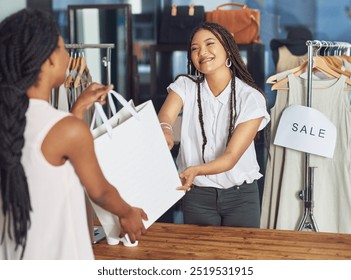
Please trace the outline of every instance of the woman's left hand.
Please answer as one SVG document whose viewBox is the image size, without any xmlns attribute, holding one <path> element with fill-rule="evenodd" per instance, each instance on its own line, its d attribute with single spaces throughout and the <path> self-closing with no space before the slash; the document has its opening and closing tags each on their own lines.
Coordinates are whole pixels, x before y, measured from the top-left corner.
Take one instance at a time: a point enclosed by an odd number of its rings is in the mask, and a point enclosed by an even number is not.
<svg viewBox="0 0 351 280">
<path fill-rule="evenodd" d="M 193 166 L 186 168 L 184 171 L 179 174 L 182 184 L 182 186 L 175 188 L 178 190 L 190 191 L 193 184 L 193 182 L 196 176 L 199 175 L 199 168 L 196 166 Z"/>
<path fill-rule="evenodd" d="M 84 115 L 84 113 L 95 103 L 93 102 L 98 102 L 102 104 L 106 104 L 105 103 L 106 96 L 109 91 L 113 89 L 113 85 L 104 85 L 97 83 L 93 83 L 88 87 L 81 93 L 71 109 L 71 113 L 77 117 L 78 118 L 83 119 Z"/>
</svg>

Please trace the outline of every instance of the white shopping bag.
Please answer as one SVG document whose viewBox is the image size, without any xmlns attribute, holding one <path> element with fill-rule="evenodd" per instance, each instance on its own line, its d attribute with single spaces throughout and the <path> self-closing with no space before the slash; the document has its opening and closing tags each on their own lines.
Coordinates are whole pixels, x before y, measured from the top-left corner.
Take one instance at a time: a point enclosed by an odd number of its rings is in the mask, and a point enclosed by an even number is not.
<svg viewBox="0 0 351 280">
<path fill-rule="evenodd" d="M 114 108 L 110 108 L 114 115 L 108 121 L 99 103 L 95 105 L 96 111 L 101 117 L 104 123 L 96 128 L 92 129 L 97 157 L 103 172 L 108 181 L 117 188 L 122 197 L 131 205 L 142 208 L 148 215 L 148 221 L 143 221 L 146 228 L 151 225 L 183 196 L 184 192 L 176 189 L 181 183 L 174 161 L 168 147 L 162 131 L 152 102 L 148 101 L 135 107 L 130 100 L 129 104 L 119 93 L 112 91 L 108 94 L 112 94 L 121 102 L 124 107 L 116 113 Z M 92 203 L 97 216 L 106 234 L 108 243 L 115 244 L 119 242 L 120 227 L 118 217 Z"/>
</svg>

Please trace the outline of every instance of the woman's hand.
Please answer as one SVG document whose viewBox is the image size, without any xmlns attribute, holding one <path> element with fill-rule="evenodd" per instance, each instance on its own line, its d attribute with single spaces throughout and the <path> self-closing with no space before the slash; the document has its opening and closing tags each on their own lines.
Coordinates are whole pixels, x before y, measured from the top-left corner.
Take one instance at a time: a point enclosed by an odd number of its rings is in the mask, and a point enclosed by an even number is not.
<svg viewBox="0 0 351 280">
<path fill-rule="evenodd" d="M 181 172 L 179 176 L 181 180 L 183 186 L 177 187 L 177 191 L 178 190 L 190 191 L 194 181 L 195 177 L 199 175 L 199 171 L 200 171 L 198 166 L 192 166 L 187 168 L 182 172 Z"/>
<path fill-rule="evenodd" d="M 71 113 L 75 115 L 78 119 L 83 119 L 84 115 L 84 113 L 95 103 L 93 102 L 98 102 L 102 104 L 106 104 L 105 103 L 106 96 L 109 91 L 113 89 L 113 85 L 108 85 L 108 86 L 96 83 L 93 83 L 81 93 L 71 109 Z"/>
<path fill-rule="evenodd" d="M 130 210 L 125 214 L 127 215 L 121 216 L 119 217 L 119 221 L 121 226 L 121 230 L 120 237 L 123 237 L 127 233 L 132 244 L 133 243 L 139 239 L 140 239 L 141 235 L 145 233 L 145 229 L 144 225 L 142 221 L 143 220 L 147 221 L 148 219 L 147 214 L 140 208 L 134 207 L 130 207 Z"/>
</svg>

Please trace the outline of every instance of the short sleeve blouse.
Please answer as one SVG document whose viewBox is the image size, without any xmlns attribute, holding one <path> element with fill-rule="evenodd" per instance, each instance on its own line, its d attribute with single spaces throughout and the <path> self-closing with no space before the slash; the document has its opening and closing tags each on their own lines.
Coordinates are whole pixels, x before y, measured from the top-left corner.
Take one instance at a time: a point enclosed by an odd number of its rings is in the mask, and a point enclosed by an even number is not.
<svg viewBox="0 0 351 280">
<path fill-rule="evenodd" d="M 172 90 L 182 98 L 183 104 L 181 135 L 181 142 L 177 162 L 178 169 L 181 171 L 190 166 L 203 163 L 202 158 L 202 149 L 203 139 L 199 119 L 199 111 L 197 99 L 197 84 L 187 77 L 182 76 L 168 86 L 168 90 Z M 204 157 L 206 162 L 212 161 L 220 156 L 225 151 L 229 125 L 230 107 L 231 80 L 228 84 L 224 91 L 215 98 L 209 87 L 206 80 L 200 84 L 200 94 L 202 107 L 204 127 L 207 140 L 205 148 Z M 235 166 L 229 171 L 214 175 L 197 176 L 194 181 L 194 185 L 222 188 L 228 188 L 236 185 L 240 185 L 245 182 L 250 183 L 258 179 L 263 176 L 259 172 L 259 166 L 257 160 L 253 141 Z M 236 102 L 237 118 L 235 126 L 243 122 L 261 117 L 263 117 L 259 130 L 263 129 L 271 119 L 266 109 L 266 102 L 262 94 L 236 77 Z"/>
</svg>

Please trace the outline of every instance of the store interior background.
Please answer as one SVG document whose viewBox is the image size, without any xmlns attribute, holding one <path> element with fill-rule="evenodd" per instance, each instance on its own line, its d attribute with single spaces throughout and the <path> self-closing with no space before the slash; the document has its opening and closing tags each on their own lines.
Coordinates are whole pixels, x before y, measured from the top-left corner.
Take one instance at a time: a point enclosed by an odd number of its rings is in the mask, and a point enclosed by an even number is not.
<svg viewBox="0 0 351 280">
<path fill-rule="evenodd" d="M 268 77 L 273 74 L 275 69 L 271 55 L 269 44 L 273 38 L 285 38 L 287 34 L 286 28 L 290 26 L 303 25 L 308 27 L 312 32 L 315 39 L 321 40 L 351 42 L 351 36 L 350 28 L 351 20 L 351 0 L 345 0 L 332 1 L 322 0 L 297 0 L 293 1 L 287 0 L 239 0 L 235 1 L 189 0 L 115 0 L 20 0 L 12 1 L 0 0 L 0 21 L 11 13 L 24 7 L 34 7 L 44 9 L 53 12 L 61 29 L 62 33 L 67 43 L 79 43 L 77 42 L 69 42 L 68 37 L 68 29 L 67 6 L 74 5 L 131 4 L 132 10 L 132 38 L 134 46 L 140 46 L 143 51 L 143 56 L 137 56 L 138 60 L 138 73 L 140 78 L 141 88 L 140 95 L 146 98 L 149 93 L 147 87 L 150 71 L 150 66 L 148 52 L 148 45 L 157 44 L 158 29 L 160 25 L 160 18 L 163 7 L 173 4 L 182 5 L 187 5 L 191 3 L 204 6 L 206 11 L 214 10 L 217 5 L 230 2 L 242 3 L 261 11 L 261 36 L 265 49 L 264 76 Z M 274 103 L 274 92 L 270 92 L 270 88 L 267 84 L 264 89 L 268 98 L 270 108 Z M 178 65 L 175 71 L 175 75 L 183 71 L 182 66 Z"/>
<path fill-rule="evenodd" d="M 291 26 L 306 26 L 313 32 L 313 39 L 331 41 L 351 42 L 351 1 L 347 0 L 330 1 L 324 0 L 262 0 L 232 1 L 194 0 L 190 1 L 182 0 L 131 0 L 127 1 L 105 0 L 20 0 L 12 1 L 0 0 L 0 20 L 12 13 L 22 8 L 27 7 L 39 8 L 52 12 L 58 23 L 66 43 L 83 43 L 81 42 L 72 42 L 69 37 L 69 25 L 67 9 L 68 5 L 108 5 L 131 4 L 131 34 L 133 62 L 135 65 L 133 75 L 130 80 L 134 87 L 125 92 L 123 88 L 118 90 L 128 98 L 133 98 L 137 104 L 153 98 L 152 89 L 157 91 L 156 95 L 162 98 L 155 100 L 155 107 L 157 111 L 166 94 L 166 86 L 169 81 L 162 81 L 162 76 L 157 76 L 158 89 L 152 88 L 150 60 L 150 46 L 157 45 L 157 41 L 161 17 L 163 8 L 172 4 L 181 5 L 195 4 L 204 6 L 206 11 L 211 11 L 221 4 L 232 2 L 242 3 L 261 11 L 261 28 L 260 33 L 263 45 L 260 79 L 264 81 L 271 75 L 275 73 L 275 67 L 269 45 L 271 40 L 275 38 L 287 38 L 287 28 Z M 171 63 L 160 64 L 161 71 L 167 73 L 167 79 L 186 72 L 186 51 L 174 50 L 171 55 Z M 270 91 L 270 85 L 263 83 L 259 84 L 267 95 L 269 108 L 273 107 L 275 100 L 275 92 Z M 257 146 L 260 164 L 263 172 L 266 155 L 264 149 L 264 139 L 260 140 Z M 181 216 L 177 217 L 178 209 L 174 208 L 162 218 L 167 221 L 181 222 Z M 108 26 L 109 30 L 117 29 L 116 23 L 112 22 Z M 105 83 L 105 81 L 93 76 L 94 81 Z M 259 183 L 261 192 L 263 191 L 262 178 Z M 88 61 L 88 65 L 92 67 L 95 62 Z M 88 30 L 93 27 L 85 26 Z M 126 65 L 122 63 L 122 70 Z M 163 60 L 159 56 L 158 61 Z"/>
</svg>

